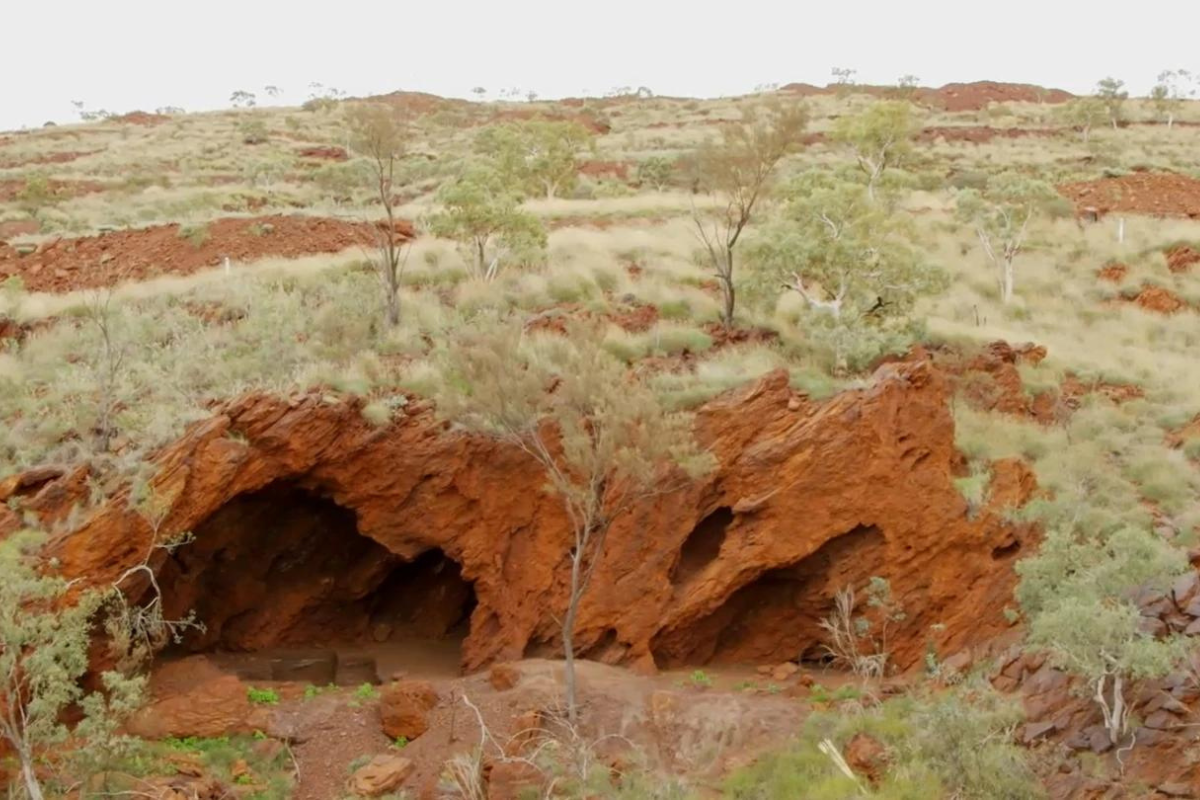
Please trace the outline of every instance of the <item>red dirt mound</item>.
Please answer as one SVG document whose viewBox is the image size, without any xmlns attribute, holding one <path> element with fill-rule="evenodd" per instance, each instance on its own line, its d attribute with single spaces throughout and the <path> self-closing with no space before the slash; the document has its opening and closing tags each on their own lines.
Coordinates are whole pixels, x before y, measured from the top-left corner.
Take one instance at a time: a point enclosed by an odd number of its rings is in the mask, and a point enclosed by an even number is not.
<svg viewBox="0 0 1200 800">
<path fill-rule="evenodd" d="M 1145 310 L 1170 315 L 1178 312 L 1187 307 L 1187 303 L 1168 289 L 1156 286 L 1149 286 L 1143 288 L 1139 294 L 1130 301 Z"/>
<path fill-rule="evenodd" d="M 112 117 L 110 121 L 114 122 L 147 126 L 152 126 L 161 124 L 170 121 L 170 116 L 159 114 L 154 114 L 142 111 L 134 111 L 118 116 Z"/>
<path fill-rule="evenodd" d="M 1170 272 L 1175 273 L 1187 272 L 1193 265 L 1200 264 L 1200 252 L 1190 246 L 1184 245 L 1178 245 L 1167 250 L 1165 255 Z"/>
<path fill-rule="evenodd" d="M 346 161 L 349 157 L 345 149 L 338 146 L 313 146 L 299 149 L 297 154 L 303 158 L 307 158 L 334 161 Z"/>
<path fill-rule="evenodd" d="M 214 221 L 207 226 L 207 238 L 197 245 L 180 236 L 180 226 L 176 224 L 116 232 L 77 239 L 59 239 L 42 245 L 36 253 L 22 256 L 9 246 L 0 244 L 0 281 L 12 276 L 21 276 L 28 290 L 58 292 L 97 287 L 168 274 L 189 274 L 221 264 L 224 257 L 243 262 L 270 256 L 295 257 L 320 253 L 333 253 L 355 246 L 372 247 L 376 240 L 370 225 L 335 219 L 299 216 L 270 216 L 254 218 L 229 218 Z M 397 235 L 407 239 L 415 234 L 408 222 L 397 223 Z"/>
<path fill-rule="evenodd" d="M 36 220 L 17 220 L 15 221 L 0 222 L 0 242 L 5 242 L 20 236 L 37 234 L 40 229 L 40 223 Z"/>
<path fill-rule="evenodd" d="M 924 106 L 952 112 L 977 111 L 987 108 L 991 103 L 1020 102 L 1043 103 L 1065 103 L 1074 97 L 1070 93 L 1056 89 L 1048 89 L 1034 85 L 983 81 L 970 83 L 951 83 L 938 88 L 920 87 L 909 90 L 911 99 Z M 821 87 L 803 83 L 792 83 L 782 87 L 782 91 L 803 97 L 837 92 L 846 88 L 831 84 Z M 853 92 L 880 97 L 901 97 L 899 87 L 889 86 L 854 85 L 848 89 Z"/>
<path fill-rule="evenodd" d="M 429 93 L 398 90 L 387 94 L 371 96 L 364 98 L 352 98 L 352 100 L 361 100 L 373 103 L 384 103 L 392 106 L 402 113 L 414 115 L 423 115 L 451 108 L 469 106 L 469 101 L 453 98 L 445 98 Z"/>
<path fill-rule="evenodd" d="M 1172 173 L 1133 173 L 1125 176 L 1062 184 L 1057 187 L 1059 193 L 1075 203 L 1078 210 L 1093 209 L 1099 215 L 1114 213 L 1141 214 L 1165 217 L 1200 218 L 1200 181 L 1186 176 Z"/>
<path fill-rule="evenodd" d="M 1098 279 L 1114 283 L 1119 283 L 1123 281 L 1129 272 L 1129 266 L 1119 263 L 1113 263 L 1101 268 L 1097 273 Z"/>
<path fill-rule="evenodd" d="M 923 129 L 915 139 L 920 142 L 933 142 L 940 139 L 949 142 L 986 143 L 996 138 L 1014 139 L 1028 137 L 1053 137 L 1057 131 L 1046 129 L 996 128 L 985 126 L 936 126 Z"/>
<path fill-rule="evenodd" d="M 992 103 L 1019 102 L 1044 103 L 1063 103 L 1072 99 L 1073 95 L 1060 89 L 1047 89 L 1036 85 L 983 81 L 968 83 L 951 83 L 934 90 L 924 90 L 920 96 L 920 101 L 925 104 L 953 112 L 982 110 Z"/>
</svg>

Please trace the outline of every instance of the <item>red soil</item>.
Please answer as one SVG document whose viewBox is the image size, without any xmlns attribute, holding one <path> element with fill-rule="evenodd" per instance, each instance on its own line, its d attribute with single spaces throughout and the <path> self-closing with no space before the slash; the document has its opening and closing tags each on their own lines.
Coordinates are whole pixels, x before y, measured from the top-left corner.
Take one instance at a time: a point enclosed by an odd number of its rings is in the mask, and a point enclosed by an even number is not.
<svg viewBox="0 0 1200 800">
<path fill-rule="evenodd" d="M 1113 213 L 1144 214 L 1154 216 L 1200 218 L 1200 181 L 1186 176 L 1172 173 L 1133 173 L 1125 176 L 1064 184 L 1057 186 L 1059 193 L 1074 202 L 1079 210 L 1092 209 L 1099 215 Z"/>
<path fill-rule="evenodd" d="M 299 149 L 297 154 L 303 158 L 307 158 L 334 161 L 347 161 L 349 156 L 344 148 L 336 146 L 312 146 Z"/>
<path fill-rule="evenodd" d="M 937 88 L 919 87 L 911 90 L 908 96 L 921 105 L 952 112 L 975 111 L 985 109 L 992 103 L 1019 102 L 1061 103 L 1070 100 L 1074 95 L 1058 89 L 1046 89 L 1035 85 L 982 81 L 970 83 L 953 83 Z M 801 96 L 835 93 L 844 88 L 831 84 L 822 88 L 810 84 L 795 83 L 782 86 L 782 91 Z M 853 92 L 880 97 L 903 97 L 897 87 L 887 86 L 856 85 L 848 88 Z"/>
<path fill-rule="evenodd" d="M 1070 93 L 1057 89 L 1048 89 L 1034 85 L 983 81 L 970 83 L 951 83 L 934 90 L 927 90 L 921 94 L 921 102 L 950 112 L 983 110 L 991 103 L 1018 102 L 1047 103 L 1064 103 L 1074 98 Z"/>
<path fill-rule="evenodd" d="M 40 229 L 40 223 L 35 220 L 17 220 L 15 221 L 0 222 L 0 242 L 5 242 L 20 236 L 36 234 Z"/>
<path fill-rule="evenodd" d="M 30 291 L 60 292 L 105 286 L 167 274 L 189 274 L 221 264 L 224 257 L 245 263 L 268 256 L 290 257 L 337 252 L 354 246 L 373 247 L 376 235 L 369 224 L 326 218 L 298 216 L 271 216 L 254 218 L 231 218 L 216 220 L 208 225 L 208 238 L 197 246 L 181 236 L 178 224 L 122 231 L 75 239 L 58 239 L 42 245 L 37 252 L 23 257 L 8 245 L 0 245 L 0 281 L 18 275 Z M 409 239 L 415 234 L 410 223 L 397 223 L 397 235 Z"/>
<path fill-rule="evenodd" d="M 1191 246 L 1183 245 L 1178 245 L 1165 251 L 1168 268 L 1172 273 L 1181 273 L 1188 272 L 1193 265 L 1200 264 L 1200 252 Z"/>
<path fill-rule="evenodd" d="M 113 117 L 109 121 L 146 126 L 152 126 L 161 124 L 170 121 L 171 117 L 160 114 L 154 114 L 142 111 L 135 111 Z"/>
<path fill-rule="evenodd" d="M 1122 282 L 1128 274 L 1129 268 L 1126 264 L 1114 263 L 1101 268 L 1097 273 L 1097 277 L 1101 280 L 1116 283 Z"/>
<path fill-rule="evenodd" d="M 1176 313 L 1186 308 L 1187 303 L 1168 289 L 1156 286 L 1147 286 L 1135 297 L 1131 301 L 1145 310 L 1168 315 Z"/>
</svg>

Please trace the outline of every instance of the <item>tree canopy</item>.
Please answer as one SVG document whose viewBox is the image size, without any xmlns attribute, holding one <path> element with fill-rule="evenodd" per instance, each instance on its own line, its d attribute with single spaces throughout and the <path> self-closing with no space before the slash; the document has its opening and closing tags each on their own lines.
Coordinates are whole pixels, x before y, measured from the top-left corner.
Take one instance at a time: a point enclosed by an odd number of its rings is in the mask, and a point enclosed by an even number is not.
<svg viewBox="0 0 1200 800">
<path fill-rule="evenodd" d="M 937 290 L 944 282 L 941 272 L 927 263 L 912 241 L 912 231 L 907 222 L 871 200 L 866 185 L 823 170 L 810 170 L 793 179 L 780 193 L 782 202 L 779 212 L 756 237 L 749 252 L 759 285 L 780 286 L 798 293 L 812 311 L 827 314 L 835 320 L 850 322 L 869 314 L 883 318 L 907 315 L 917 298 Z"/>
<path fill-rule="evenodd" d="M 849 147 L 853 152 L 859 166 L 867 177 L 868 196 L 874 199 L 876 185 L 887 169 L 902 163 L 911 154 L 912 140 L 917 132 L 917 122 L 912 111 L 912 105 L 906 100 L 882 101 L 877 101 L 860 113 L 841 117 L 835 123 L 832 133 L 832 139 Z"/>
<path fill-rule="evenodd" d="M 464 252 L 464 257 L 473 267 L 478 277 L 494 278 L 506 263 L 540 259 L 546 247 L 546 233 L 538 219 L 520 208 L 522 196 L 496 167 L 481 162 L 469 165 L 462 174 L 442 186 L 436 196 L 442 208 L 429 218 L 429 230 L 435 235 L 457 241 Z"/>
<path fill-rule="evenodd" d="M 492 160 L 503 177 L 521 191 L 531 196 L 539 194 L 552 198 L 573 189 L 578 177 L 578 155 L 590 147 L 593 136 L 589 130 L 576 122 L 534 119 L 520 122 L 492 125 L 481 131 L 474 142 L 476 152 Z"/>
</svg>

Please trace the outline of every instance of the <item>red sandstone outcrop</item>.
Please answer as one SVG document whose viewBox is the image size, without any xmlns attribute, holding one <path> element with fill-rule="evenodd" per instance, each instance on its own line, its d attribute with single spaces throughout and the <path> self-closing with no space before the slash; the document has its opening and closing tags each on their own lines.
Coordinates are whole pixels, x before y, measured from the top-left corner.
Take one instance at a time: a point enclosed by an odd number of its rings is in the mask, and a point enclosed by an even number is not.
<svg viewBox="0 0 1200 800">
<path fill-rule="evenodd" d="M 908 615 L 894 638 L 893 661 L 903 668 L 919 662 L 931 637 L 944 655 L 987 640 L 1006 627 L 1002 611 L 1011 598 L 1013 557 L 1028 544 L 1030 532 L 1005 525 L 993 506 L 969 519 L 967 504 L 951 483 L 957 461 L 946 381 L 928 361 L 881 366 L 871 386 L 816 403 L 795 394 L 781 372 L 710 402 L 697 416 L 697 436 L 717 457 L 720 467 L 702 483 L 641 505 L 614 525 L 579 618 L 577 641 L 587 657 L 645 667 L 736 661 L 779 662 L 819 653 L 819 619 L 830 611 L 835 590 L 877 575 L 887 578 Z M 161 532 L 194 531 L 195 542 L 153 558 L 169 615 L 194 609 L 208 630 L 190 635 L 185 647 L 242 649 L 369 637 L 380 640 L 415 632 L 437 635 L 470 623 L 462 653 L 465 668 L 556 649 L 570 537 L 559 501 L 542 491 L 544 480 L 533 462 L 514 449 L 449 430 L 425 404 L 411 403 L 407 415 L 380 430 L 363 421 L 357 404 L 308 395 L 290 399 L 250 396 L 228 403 L 161 453 L 152 491 L 169 506 Z M 92 509 L 77 528 L 51 542 L 66 575 L 108 582 L 150 551 L 151 528 L 120 493 Z M 62 519 L 83 482 L 71 473 L 23 500 L 24 508 Z M 1013 473 L 1004 503 L 1022 503 L 1033 482 Z"/>
</svg>

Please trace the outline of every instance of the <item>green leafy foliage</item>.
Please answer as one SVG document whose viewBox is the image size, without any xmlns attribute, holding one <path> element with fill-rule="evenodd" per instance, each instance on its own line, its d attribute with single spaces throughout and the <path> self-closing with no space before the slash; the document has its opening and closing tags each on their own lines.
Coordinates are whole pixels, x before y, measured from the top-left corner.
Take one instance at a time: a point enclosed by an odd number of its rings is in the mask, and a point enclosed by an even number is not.
<svg viewBox="0 0 1200 800">
<path fill-rule="evenodd" d="M 484 163 L 477 163 L 469 166 L 459 177 L 444 185 L 438 192 L 437 197 L 442 209 L 429 219 L 429 229 L 434 235 L 454 240 L 464 252 L 464 260 L 473 265 L 478 278 L 494 279 L 504 265 L 511 263 L 531 263 L 543 259 L 546 246 L 546 232 L 537 218 L 519 208 L 523 196 L 499 169 Z"/>
<path fill-rule="evenodd" d="M 1136 600 L 1137 592 L 1165 588 L 1188 568 L 1185 556 L 1143 528 L 1129 527 L 1086 533 L 1075 527 L 1065 526 L 1050 530 L 1036 555 L 1016 564 L 1020 580 L 1016 595 L 1029 624 L 1028 645 L 1047 652 L 1053 664 L 1090 682 L 1114 744 L 1127 732 L 1128 708 L 1124 696 L 1125 680 L 1165 676 L 1184 653 L 1184 641 L 1177 635 L 1159 638 L 1141 629 L 1141 615 Z"/>
<path fill-rule="evenodd" d="M 957 195 L 957 214 L 960 219 L 974 225 L 980 242 L 990 262 L 996 271 L 1002 300 L 1007 303 L 1012 301 L 1015 289 L 1015 260 L 1025 247 L 1031 223 L 1039 213 L 1045 212 L 1060 197 L 1049 183 L 1016 172 L 1008 171 L 992 177 L 983 190 L 973 189 L 961 189 Z"/>
<path fill-rule="evenodd" d="M 928 262 L 914 243 L 911 225 L 871 199 L 866 186 L 825 171 L 811 170 L 800 175 L 781 191 L 782 204 L 776 216 L 764 226 L 749 247 L 747 256 L 752 268 L 748 286 L 760 297 L 769 297 L 782 289 L 796 292 L 804 301 L 805 314 L 801 321 L 815 342 L 830 351 L 835 372 L 855 368 L 908 341 L 907 318 L 919 298 L 940 292 L 946 284 L 943 272 Z"/>
<path fill-rule="evenodd" d="M 1097 82 L 1096 96 L 1103 104 L 1113 128 L 1115 129 L 1123 119 L 1123 112 L 1124 104 L 1130 94 L 1125 88 L 1125 82 L 1112 77 L 1107 77 Z"/>
<path fill-rule="evenodd" d="M 250 702 L 254 704 L 265 705 L 277 705 L 280 701 L 280 697 L 277 691 L 273 689 L 261 689 L 253 687 L 248 687 L 247 692 L 247 696 Z"/>
<path fill-rule="evenodd" d="M 578 177 L 578 155 L 591 146 L 592 134 L 588 129 L 575 122 L 536 119 L 490 126 L 479 133 L 475 143 L 475 151 L 490 160 L 508 184 L 529 195 L 541 194 L 551 198 L 567 193 L 574 187 Z"/>
<path fill-rule="evenodd" d="M 758 283 L 797 291 L 814 312 L 826 313 L 838 320 L 859 320 L 869 314 L 881 319 L 906 315 L 920 296 L 931 293 L 945 284 L 940 272 L 929 265 L 913 243 L 913 232 L 906 222 L 870 199 L 864 184 L 843 180 L 827 171 L 810 170 L 797 177 L 780 193 L 783 201 L 779 214 L 757 236 L 749 252 Z"/>
<path fill-rule="evenodd" d="M 821 800 L 850 800 L 863 797 L 891 800 L 939 800 L 947 796 L 972 800 L 1033 800 L 1044 797 L 1022 750 L 1011 741 L 1011 732 L 1020 719 L 1020 710 L 988 687 L 973 687 L 944 693 L 898 698 L 853 714 L 835 710 L 814 712 L 807 718 L 800 736 L 790 748 L 767 755 L 753 765 L 733 772 L 724 785 L 724 796 L 739 800 L 772 800 L 792 797 Z M 841 752 L 855 735 L 868 735 L 886 748 L 886 766 L 878 786 L 869 786 L 865 780 L 845 774 L 819 746 L 826 741 Z"/>
<path fill-rule="evenodd" d="M 694 444 L 690 415 L 666 412 L 649 386 L 629 375 L 625 366 L 603 346 L 601 330 L 581 325 L 568 326 L 568 335 L 526 336 L 521 320 L 484 320 L 460 333 L 454 347 L 447 349 L 438 360 L 445 379 L 436 399 L 440 411 L 468 429 L 495 437 L 523 451 L 546 471 L 549 490 L 562 502 L 574 534 L 568 602 L 562 625 L 563 648 L 566 655 L 566 702 L 572 722 L 577 718 L 573 636 L 576 616 L 613 521 L 630 511 L 642 499 L 682 487 L 687 481 L 711 469 L 712 459 Z"/>
<path fill-rule="evenodd" d="M 669 186 L 675 177 L 677 170 L 677 160 L 664 156 L 650 156 L 638 162 L 636 170 L 636 178 L 642 185 L 661 191 Z"/>
<path fill-rule="evenodd" d="M 58 198 L 46 175 L 39 173 L 35 173 L 26 177 L 24 184 L 17 192 L 15 198 L 22 209 L 32 216 L 36 216 L 39 210 L 55 203 Z"/>
<path fill-rule="evenodd" d="M 1104 121 L 1108 112 L 1105 104 L 1101 99 L 1094 97 L 1080 97 L 1063 104 L 1057 114 L 1064 123 L 1079 130 L 1085 143 L 1089 143 L 1091 130 L 1097 125 Z"/>
<path fill-rule="evenodd" d="M 770 102 L 759 108 L 745 108 L 740 122 L 723 124 L 719 140 L 706 142 L 690 160 L 697 184 L 718 197 L 720 205 L 709 213 L 693 208 L 693 222 L 704 249 L 704 255 L 721 288 L 724 302 L 722 320 L 727 327 L 733 324 L 736 307 L 735 272 L 735 249 L 760 204 L 770 191 L 778 167 L 782 159 L 802 146 L 802 134 L 808 123 L 807 107 L 796 103 Z"/>
<path fill-rule="evenodd" d="M 38 772 L 42 759 L 68 740 L 88 749 L 73 752 L 62 767 L 68 772 L 62 779 L 87 777 L 133 747 L 133 740 L 119 732 L 122 721 L 140 705 L 144 688 L 144 678 L 130 678 L 113 671 L 102 674 L 102 689 L 86 693 L 79 682 L 88 668 L 91 622 L 106 600 L 105 593 L 93 591 L 69 599 L 70 582 L 43 571 L 49 565 L 39 562 L 38 551 L 45 538 L 40 532 L 22 530 L 0 541 L 0 710 L 0 735 L 15 753 L 22 772 L 21 782 L 28 797 L 37 800 L 44 796 Z M 72 731 L 64 722 L 63 713 L 76 704 L 84 716 Z"/>
<path fill-rule="evenodd" d="M 861 113 L 841 117 L 836 121 L 831 136 L 833 140 L 847 146 L 853 153 L 860 168 L 867 177 L 867 194 L 874 200 L 876 186 L 888 168 L 900 165 L 911 155 L 913 139 L 919 128 L 909 102 L 901 100 L 890 101 L 877 101 Z"/>
</svg>

